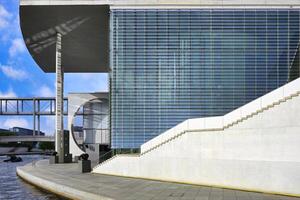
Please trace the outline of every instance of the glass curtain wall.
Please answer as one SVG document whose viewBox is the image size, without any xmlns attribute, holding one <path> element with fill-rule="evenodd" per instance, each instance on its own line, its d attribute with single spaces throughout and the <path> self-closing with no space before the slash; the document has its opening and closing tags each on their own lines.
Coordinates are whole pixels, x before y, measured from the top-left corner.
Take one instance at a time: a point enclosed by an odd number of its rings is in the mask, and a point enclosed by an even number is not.
<svg viewBox="0 0 300 200">
<path fill-rule="evenodd" d="M 193 118 L 223 115 L 285 84 L 299 75 L 299 71 L 294 66 L 299 63 L 297 53 L 299 42 L 299 10 L 289 9 L 248 10 L 248 9 L 223 10 L 211 9 L 166 10 L 160 9 L 112 9 L 110 30 L 111 44 L 111 69 L 110 78 L 111 100 L 111 120 L 112 148 L 137 148 L 142 144 L 166 130 L 187 119 Z"/>
<path fill-rule="evenodd" d="M 108 108 L 109 108 L 107 99 L 98 99 L 85 103 L 82 109 L 83 117 L 83 131 L 84 137 L 83 139 L 85 144 L 110 144 L 109 129 L 109 112 Z"/>
</svg>

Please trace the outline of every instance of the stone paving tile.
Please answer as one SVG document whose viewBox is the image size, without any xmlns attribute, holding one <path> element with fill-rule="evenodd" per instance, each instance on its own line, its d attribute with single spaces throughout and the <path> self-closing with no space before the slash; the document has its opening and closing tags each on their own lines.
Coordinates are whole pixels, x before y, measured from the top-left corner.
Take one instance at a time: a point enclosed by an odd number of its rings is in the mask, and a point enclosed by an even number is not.
<svg viewBox="0 0 300 200">
<path fill-rule="evenodd" d="M 251 200 L 250 192 L 240 191 L 236 191 L 235 195 L 236 193 L 236 200 Z"/>
<path fill-rule="evenodd" d="M 39 161 L 36 165 L 26 166 L 23 168 L 36 176 L 67 186 L 75 188 L 92 193 L 118 200 L 300 200 L 300 198 L 291 197 L 259 193 L 234 190 L 228 189 L 216 188 L 205 186 L 199 186 L 156 181 L 121 177 L 96 174 L 85 174 L 79 173 L 78 168 L 76 164 L 65 164 L 51 165 L 47 164 L 47 161 Z"/>
<path fill-rule="evenodd" d="M 209 200 L 209 197 L 205 197 L 201 196 L 203 197 L 198 196 L 194 199 L 197 200 Z"/>
</svg>

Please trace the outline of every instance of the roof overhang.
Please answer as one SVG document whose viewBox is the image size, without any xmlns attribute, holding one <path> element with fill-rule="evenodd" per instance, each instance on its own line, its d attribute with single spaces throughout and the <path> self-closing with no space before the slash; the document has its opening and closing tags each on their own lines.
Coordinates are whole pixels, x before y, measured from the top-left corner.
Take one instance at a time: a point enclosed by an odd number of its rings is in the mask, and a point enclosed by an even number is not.
<svg viewBox="0 0 300 200">
<path fill-rule="evenodd" d="M 24 40 L 29 51 L 35 61 L 41 68 L 44 72 L 55 72 L 56 35 L 59 31 L 62 35 L 62 65 L 64 69 L 64 72 L 108 72 L 109 68 L 109 6 L 105 5 L 21 5 L 20 8 L 20 22 Z"/>
<path fill-rule="evenodd" d="M 48 72 L 55 72 L 55 49 L 56 33 L 61 32 L 63 36 L 62 43 L 62 65 L 65 72 L 109 72 L 109 9 L 111 8 L 182 8 L 205 8 L 209 7 L 218 8 L 278 8 L 300 8 L 300 0 L 250 0 L 246 1 L 236 0 L 187 0 L 183 1 L 173 0 L 20 0 L 20 18 L 21 28 L 26 45 L 33 58 L 43 71 Z"/>
</svg>

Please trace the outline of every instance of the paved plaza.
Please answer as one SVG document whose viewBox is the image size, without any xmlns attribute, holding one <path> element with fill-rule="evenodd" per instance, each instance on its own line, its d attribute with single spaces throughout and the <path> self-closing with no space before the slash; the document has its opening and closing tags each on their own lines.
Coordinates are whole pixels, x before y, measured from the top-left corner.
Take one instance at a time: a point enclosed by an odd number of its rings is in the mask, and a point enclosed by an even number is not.
<svg viewBox="0 0 300 200">
<path fill-rule="evenodd" d="M 77 164 L 61 164 L 49 165 L 47 159 L 18 168 L 19 175 L 23 173 L 31 176 L 30 182 L 35 183 L 41 187 L 47 188 L 53 192 L 72 198 L 83 199 L 95 199 L 138 200 L 298 200 L 299 198 L 268 194 L 242 191 L 210 187 L 155 181 L 140 179 L 128 178 L 95 174 L 91 173 L 85 174 L 79 173 Z M 47 181 L 47 185 L 43 181 Z"/>
</svg>

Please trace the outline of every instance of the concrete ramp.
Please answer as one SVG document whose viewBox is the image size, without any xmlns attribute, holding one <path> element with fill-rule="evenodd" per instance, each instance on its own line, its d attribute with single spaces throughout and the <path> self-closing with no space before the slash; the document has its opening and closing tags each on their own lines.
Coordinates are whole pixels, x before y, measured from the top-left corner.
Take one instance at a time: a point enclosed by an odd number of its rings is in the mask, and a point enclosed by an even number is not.
<svg viewBox="0 0 300 200">
<path fill-rule="evenodd" d="M 97 173 L 177 182 L 204 185 L 280 194 L 300 196 L 300 88 L 300 79 L 297 79 L 250 103 L 224 116 L 209 118 L 190 119 L 182 123 L 144 144 L 141 148 L 141 155 L 118 155 L 102 163 L 94 168 L 93 172 Z"/>
</svg>

